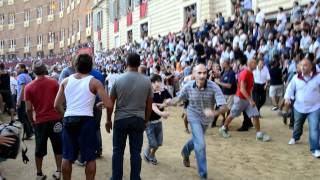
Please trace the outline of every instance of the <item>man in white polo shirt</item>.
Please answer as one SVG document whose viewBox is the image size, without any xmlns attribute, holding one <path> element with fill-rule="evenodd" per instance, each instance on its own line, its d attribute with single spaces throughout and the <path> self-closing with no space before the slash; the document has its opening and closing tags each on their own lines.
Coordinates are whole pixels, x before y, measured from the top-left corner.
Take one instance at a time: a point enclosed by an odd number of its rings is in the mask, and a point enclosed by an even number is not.
<svg viewBox="0 0 320 180">
<path fill-rule="evenodd" d="M 291 104 L 291 100 L 295 100 L 293 105 L 294 107 L 294 126 L 292 138 L 290 139 L 289 144 L 295 144 L 300 138 L 303 132 L 303 124 L 308 117 L 309 132 L 309 136 L 310 150 L 315 158 L 320 158 L 320 146 L 319 142 L 320 128 L 320 74 L 315 71 L 311 61 L 305 58 L 301 63 L 301 69 L 302 73 L 299 73 L 293 77 L 288 86 L 284 97 L 286 106 L 288 106 Z"/>
<path fill-rule="evenodd" d="M 266 90 L 268 86 L 270 80 L 270 76 L 268 68 L 265 66 L 263 58 L 259 59 L 259 60 L 257 68 L 253 71 L 254 79 L 253 98 L 257 106 L 259 113 L 261 108 L 263 106 L 266 100 Z"/>
</svg>

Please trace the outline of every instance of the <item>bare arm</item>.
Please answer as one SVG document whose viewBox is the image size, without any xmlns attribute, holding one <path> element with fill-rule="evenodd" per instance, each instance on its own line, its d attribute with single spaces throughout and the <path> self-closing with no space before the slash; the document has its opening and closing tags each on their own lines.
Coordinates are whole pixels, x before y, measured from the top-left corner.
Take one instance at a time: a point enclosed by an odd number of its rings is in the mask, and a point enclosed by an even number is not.
<svg viewBox="0 0 320 180">
<path fill-rule="evenodd" d="M 59 88 L 58 92 L 55 99 L 54 106 L 55 110 L 58 112 L 62 115 L 64 115 L 65 111 L 63 105 L 64 104 L 66 100 L 65 101 L 65 96 L 64 92 L 65 86 L 67 83 L 67 79 L 65 79 L 61 84 Z"/>
<path fill-rule="evenodd" d="M 28 119 L 32 124 L 34 123 L 33 114 L 33 107 L 30 101 L 26 100 L 26 104 L 25 102 L 26 106 L 26 111 Z"/>
<path fill-rule="evenodd" d="M 240 85 L 240 91 L 242 94 L 248 101 L 252 101 L 252 100 L 247 91 L 246 90 L 247 83 L 245 81 L 241 80 Z"/>
<path fill-rule="evenodd" d="M 145 116 L 145 124 L 148 123 L 152 112 L 152 103 L 153 101 L 151 96 L 148 96 L 146 103 Z"/>
</svg>

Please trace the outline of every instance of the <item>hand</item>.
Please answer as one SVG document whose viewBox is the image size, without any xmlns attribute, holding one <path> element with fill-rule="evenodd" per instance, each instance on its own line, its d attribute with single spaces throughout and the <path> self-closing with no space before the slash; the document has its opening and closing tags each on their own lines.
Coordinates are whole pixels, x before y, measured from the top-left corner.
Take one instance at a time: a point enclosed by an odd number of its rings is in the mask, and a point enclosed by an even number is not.
<svg viewBox="0 0 320 180">
<path fill-rule="evenodd" d="M 285 100 L 285 105 L 289 107 L 290 105 L 291 107 L 291 100 Z"/>
<path fill-rule="evenodd" d="M 267 90 L 267 87 L 269 86 L 265 85 L 264 88 L 264 90 Z"/>
<path fill-rule="evenodd" d="M 14 140 L 16 139 L 5 136 L 0 136 L 0 144 L 8 147 L 12 147 L 10 146 L 16 141 Z"/>
<path fill-rule="evenodd" d="M 219 84 L 220 83 L 220 79 L 218 78 L 216 78 L 215 81 L 216 84 Z"/>
<path fill-rule="evenodd" d="M 254 106 L 252 107 L 256 106 L 256 103 L 251 99 L 249 102 L 251 106 Z"/>
<path fill-rule="evenodd" d="M 106 130 L 109 134 L 111 129 L 112 131 L 112 121 L 107 121 L 105 125 Z"/>
<path fill-rule="evenodd" d="M 203 110 L 205 111 L 203 111 L 206 117 L 210 117 L 211 118 L 215 117 L 215 113 L 216 115 L 215 111 L 211 110 L 213 109 L 207 108 L 205 109 Z"/>
<path fill-rule="evenodd" d="M 165 105 L 168 106 L 170 105 L 171 99 L 166 99 L 164 102 Z"/>
<path fill-rule="evenodd" d="M 105 108 L 104 103 L 102 102 L 100 102 L 96 104 L 97 109 L 98 108 L 102 108 L 101 109 Z"/>
<path fill-rule="evenodd" d="M 169 113 L 165 111 L 164 110 L 161 114 L 161 116 L 165 119 L 167 119 L 169 117 Z"/>
<path fill-rule="evenodd" d="M 16 105 L 16 108 L 20 108 L 21 104 L 21 101 L 18 101 Z"/>
</svg>

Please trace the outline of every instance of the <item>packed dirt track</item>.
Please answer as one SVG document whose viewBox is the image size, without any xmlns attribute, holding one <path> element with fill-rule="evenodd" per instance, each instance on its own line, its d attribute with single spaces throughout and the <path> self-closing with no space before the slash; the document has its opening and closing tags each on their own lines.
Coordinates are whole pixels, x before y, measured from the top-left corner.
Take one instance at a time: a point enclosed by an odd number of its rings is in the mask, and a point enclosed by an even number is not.
<svg viewBox="0 0 320 180">
<path fill-rule="evenodd" d="M 307 122 L 305 125 L 303 137 L 296 145 L 287 145 L 292 131 L 282 123 L 282 119 L 270 110 L 271 106 L 265 106 L 262 110 L 261 126 L 263 131 L 267 132 L 272 138 L 271 142 L 264 143 L 255 141 L 255 132 L 253 128 L 248 132 L 237 132 L 236 129 L 242 124 L 242 119 L 238 118 L 233 121 L 231 125 L 231 139 L 224 139 L 218 135 L 218 128 L 209 128 L 206 134 L 206 144 L 208 167 L 208 179 L 221 180 L 309 180 L 320 180 L 320 159 L 313 158 L 309 152 Z M 184 143 L 192 136 L 184 131 L 183 122 L 181 118 L 182 110 L 181 106 L 170 108 L 171 116 L 163 122 L 164 136 L 164 144 L 157 153 L 158 165 L 149 164 L 143 161 L 142 166 L 141 178 L 145 180 L 189 180 L 198 179 L 196 163 L 193 152 L 190 159 L 191 161 L 191 168 L 185 168 L 182 163 L 182 159 L 180 153 Z M 10 180 L 26 180 L 35 179 L 36 175 L 36 171 L 34 159 L 34 137 L 33 140 L 26 141 L 28 148 L 28 154 L 30 161 L 27 165 L 23 164 L 20 153 L 16 160 L 8 160 L 0 163 L 0 168 L 4 177 Z M 110 179 L 111 174 L 112 140 L 112 134 L 107 134 L 104 128 L 105 118 L 104 113 L 101 124 L 103 140 L 103 157 L 97 160 L 97 167 L 96 180 Z M 54 179 L 50 176 L 56 170 L 50 142 L 48 144 L 48 155 L 44 158 L 43 173 L 47 175 L 49 179 Z M 130 173 L 130 160 L 128 144 L 127 145 L 124 160 L 124 180 L 128 180 Z M 74 165 L 72 179 L 79 180 L 85 179 L 84 168 Z M 147 144 L 147 140 L 145 135 L 144 140 L 144 148 Z M 218 125 L 222 122 L 219 120 Z"/>
</svg>

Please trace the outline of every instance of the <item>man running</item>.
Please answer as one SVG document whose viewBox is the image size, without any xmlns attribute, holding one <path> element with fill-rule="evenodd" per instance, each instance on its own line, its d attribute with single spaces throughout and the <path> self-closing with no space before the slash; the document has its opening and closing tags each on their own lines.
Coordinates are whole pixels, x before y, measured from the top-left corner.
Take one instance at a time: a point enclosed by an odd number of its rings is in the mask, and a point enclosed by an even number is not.
<svg viewBox="0 0 320 180">
<path fill-rule="evenodd" d="M 246 112 L 249 117 L 253 119 L 256 130 L 256 139 L 264 142 L 270 140 L 270 137 L 260 131 L 260 124 L 259 117 L 260 115 L 258 110 L 254 101 L 251 97 L 252 90 L 254 85 L 254 79 L 253 72 L 256 68 L 257 64 L 254 58 L 250 60 L 248 60 L 247 68 L 242 71 L 239 76 L 238 81 L 238 85 L 236 94 L 234 97 L 234 102 L 231 109 L 230 114 L 227 118 L 224 124 L 219 130 L 220 135 L 221 135 L 225 138 L 227 138 L 231 136 L 228 132 L 229 125 L 234 118 L 238 116 L 244 111 Z"/>
<path fill-rule="evenodd" d="M 127 58 L 128 71 L 117 78 L 112 87 L 110 92 L 110 96 L 112 104 L 116 103 L 113 131 L 113 145 L 112 168 L 112 180 L 122 180 L 123 176 L 123 157 L 127 138 L 129 135 L 129 139 L 131 158 L 131 167 L 130 180 L 140 180 L 141 164 L 141 157 L 140 157 L 143 141 L 143 132 L 147 123 L 148 123 L 152 110 L 152 89 L 150 79 L 138 72 L 138 68 L 140 65 L 140 56 L 134 53 L 130 53 Z M 113 105 L 108 110 L 106 126 L 107 133 L 110 133 L 110 129 L 112 129 L 112 123 L 111 119 L 113 111 Z"/>
<path fill-rule="evenodd" d="M 181 153 L 183 158 L 183 163 L 185 167 L 190 167 L 190 162 L 189 158 L 191 151 L 195 151 L 198 169 L 198 173 L 201 179 L 207 179 L 207 169 L 206 152 L 205 137 L 204 135 L 209 125 L 214 117 L 227 111 L 226 101 L 224 96 L 219 86 L 215 83 L 207 80 L 207 71 L 205 65 L 199 64 L 194 68 L 194 72 L 195 80 L 189 81 L 182 89 L 178 97 L 171 100 L 165 101 L 169 105 L 176 105 L 179 101 L 188 100 L 189 104 L 187 108 L 187 113 L 188 119 L 192 132 L 192 137 L 184 146 Z M 220 107 L 218 111 L 214 111 L 215 104 Z"/>
<path fill-rule="evenodd" d="M 47 153 L 47 141 L 49 137 L 50 139 L 55 156 L 57 170 L 53 175 L 53 178 L 60 179 L 61 175 L 62 148 L 62 138 L 61 134 L 62 128 L 62 122 L 61 124 L 62 117 L 53 107 L 55 98 L 57 94 L 59 87 L 58 83 L 56 80 L 46 77 L 47 68 L 46 67 L 41 60 L 34 61 L 32 66 L 33 72 L 36 76 L 36 79 L 30 83 L 25 87 L 25 96 L 26 106 L 28 118 L 30 122 L 34 124 L 36 141 L 35 155 L 35 159 L 37 171 L 37 180 L 41 180 L 46 179 L 46 175 L 43 174 L 42 170 L 42 166 L 43 158 Z M 33 109 L 36 114 L 36 120 L 33 119 Z"/>
<path fill-rule="evenodd" d="M 64 115 L 62 136 L 63 142 L 63 149 L 62 172 L 64 180 L 71 180 L 72 164 L 78 157 L 78 153 L 80 152 L 81 162 L 87 161 L 85 171 L 87 180 L 92 180 L 95 178 L 96 168 L 96 154 L 98 139 L 96 134 L 97 130 L 97 126 L 93 116 L 93 109 L 96 96 L 98 94 L 105 107 L 110 107 L 109 99 L 101 82 L 89 74 L 92 69 L 93 64 L 91 55 L 81 54 L 76 57 L 74 66 L 76 73 L 63 80 L 60 86 L 54 105 L 55 109 L 59 112 Z M 64 111 L 63 103 L 66 102 L 66 111 Z"/>
</svg>

